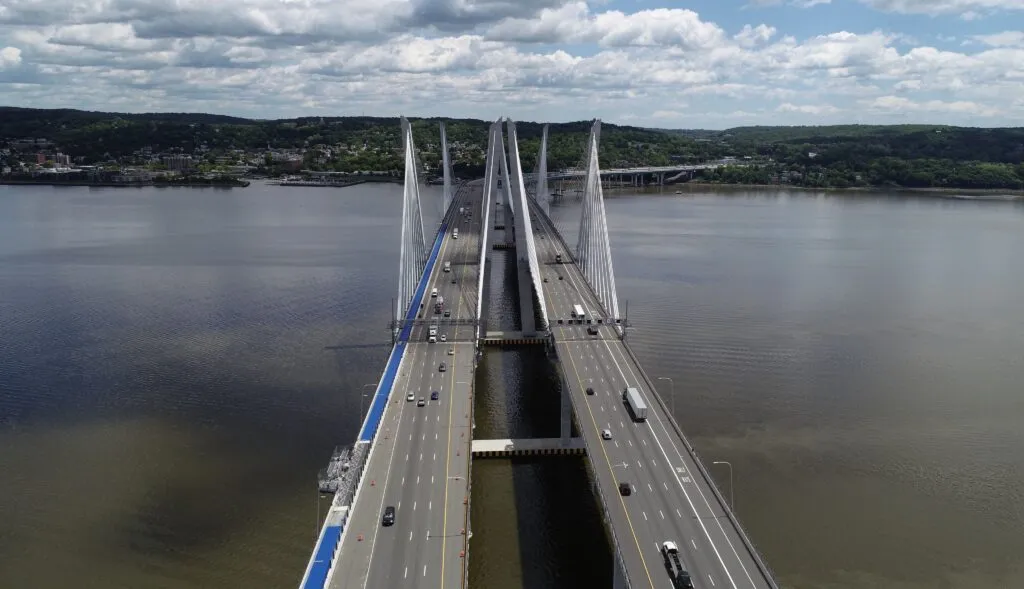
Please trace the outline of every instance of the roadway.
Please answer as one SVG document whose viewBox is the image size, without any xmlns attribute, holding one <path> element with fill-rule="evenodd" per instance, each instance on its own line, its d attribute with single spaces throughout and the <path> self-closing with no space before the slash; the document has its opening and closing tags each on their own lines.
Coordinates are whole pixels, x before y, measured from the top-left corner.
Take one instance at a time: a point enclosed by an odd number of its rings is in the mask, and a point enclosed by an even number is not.
<svg viewBox="0 0 1024 589">
<path fill-rule="evenodd" d="M 670 425 L 661 405 L 652 397 L 655 393 L 611 326 L 600 326 L 598 336 L 588 336 L 585 326 L 568 323 L 573 305 L 580 304 L 592 318 L 604 316 L 593 292 L 548 223 L 539 220 L 534 227 L 541 272 L 551 326 L 581 432 L 631 587 L 672 588 L 672 584 L 659 545 L 669 539 L 679 545 L 681 559 L 697 588 L 706 587 L 741 589 L 770 587 L 686 447 L 683 440 Z M 640 389 L 648 405 L 648 419 L 644 422 L 633 422 L 621 394 L 628 385 Z M 633 491 L 629 497 L 619 495 L 618 483 L 629 482 Z M 601 429 L 611 430 L 612 440 L 601 440 Z M 555 264 L 555 254 L 562 253 L 565 264 Z M 594 395 L 586 395 L 585 388 L 593 387 Z"/>
<path fill-rule="evenodd" d="M 358 491 L 336 561 L 326 585 L 333 589 L 406 587 L 452 589 L 463 587 L 466 534 L 469 461 L 471 457 L 471 389 L 474 372 L 475 328 L 470 320 L 475 320 L 481 227 L 481 192 L 479 184 L 462 190 L 443 220 L 449 224 L 427 285 L 418 319 L 425 321 L 436 318 L 447 342 L 427 343 L 428 326 L 414 326 Z M 433 287 L 444 299 L 451 318 L 434 313 Z M 382 527 L 382 515 L 387 506 L 395 507 L 395 525 Z M 458 214 L 459 206 L 472 209 L 472 217 Z M 458 240 L 451 238 L 454 227 L 461 229 Z M 443 272 L 445 261 L 451 261 L 451 272 Z M 433 391 L 438 391 L 439 400 L 430 400 Z M 416 406 L 419 398 L 425 399 L 425 407 Z M 406 401 L 407 393 L 413 393 L 414 401 Z M 447 371 L 438 370 L 443 361 Z"/>
</svg>

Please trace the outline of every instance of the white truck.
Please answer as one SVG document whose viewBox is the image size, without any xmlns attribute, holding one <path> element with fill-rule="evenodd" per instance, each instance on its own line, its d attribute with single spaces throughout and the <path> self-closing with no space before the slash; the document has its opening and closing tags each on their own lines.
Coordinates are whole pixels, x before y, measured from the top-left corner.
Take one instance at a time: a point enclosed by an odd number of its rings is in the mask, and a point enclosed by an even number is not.
<svg viewBox="0 0 1024 589">
<path fill-rule="evenodd" d="M 436 324 L 432 324 L 429 326 L 428 339 L 428 343 L 436 343 L 437 339 L 437 332 L 438 328 Z"/>
<path fill-rule="evenodd" d="M 639 390 L 633 387 L 629 387 L 624 390 L 623 395 L 623 399 L 628 405 L 634 421 L 641 422 L 645 421 L 647 417 L 647 406 Z"/>
</svg>

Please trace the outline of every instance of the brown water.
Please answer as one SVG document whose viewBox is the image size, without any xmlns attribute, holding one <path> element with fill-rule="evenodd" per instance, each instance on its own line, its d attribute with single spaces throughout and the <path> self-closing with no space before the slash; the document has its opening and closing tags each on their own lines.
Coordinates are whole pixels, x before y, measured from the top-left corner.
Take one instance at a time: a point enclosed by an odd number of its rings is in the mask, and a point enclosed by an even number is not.
<svg viewBox="0 0 1024 589">
<path fill-rule="evenodd" d="M 239 190 L 0 188 L 0 587 L 295 587 L 312 548 L 316 508 L 315 477 L 334 444 L 354 438 L 361 385 L 377 380 L 388 351 L 386 325 L 397 273 L 399 195 L 388 185 L 346 190 L 255 186 Z M 785 586 L 793 587 L 1024 587 L 1024 320 L 1019 293 L 1024 292 L 1024 210 L 1020 205 L 906 197 L 734 192 L 609 198 L 607 203 L 620 300 L 629 300 L 632 344 L 651 375 L 674 378 L 678 418 L 705 460 L 730 460 L 735 467 L 737 512 Z M 575 543 L 600 529 L 581 471 L 547 462 L 499 462 L 475 466 L 471 578 L 487 588 L 599 586 L 608 575 L 587 570 Z M 548 377 L 524 372 L 535 360 L 511 356 L 484 360 L 491 426 L 505 429 L 558 427 L 545 405 L 517 397 L 518 384 Z M 579 218 L 571 202 L 553 211 L 564 226 Z"/>
</svg>

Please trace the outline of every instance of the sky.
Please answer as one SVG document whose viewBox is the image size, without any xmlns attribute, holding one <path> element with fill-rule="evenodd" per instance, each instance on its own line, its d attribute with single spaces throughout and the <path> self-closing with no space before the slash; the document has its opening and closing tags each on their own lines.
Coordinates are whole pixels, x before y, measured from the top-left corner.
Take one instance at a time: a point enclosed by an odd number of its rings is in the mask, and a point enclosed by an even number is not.
<svg viewBox="0 0 1024 589">
<path fill-rule="evenodd" d="M 991 127 L 1024 125 L 1024 0 L 107 0 L 0 0 L 0 101 L 1 105 L 131 112 L 208 112 L 258 118 L 346 115 L 472 117 L 558 122 L 599 118 L 612 123 L 652 127 L 720 129 L 744 125 L 784 125 L 930 123 Z"/>
</svg>

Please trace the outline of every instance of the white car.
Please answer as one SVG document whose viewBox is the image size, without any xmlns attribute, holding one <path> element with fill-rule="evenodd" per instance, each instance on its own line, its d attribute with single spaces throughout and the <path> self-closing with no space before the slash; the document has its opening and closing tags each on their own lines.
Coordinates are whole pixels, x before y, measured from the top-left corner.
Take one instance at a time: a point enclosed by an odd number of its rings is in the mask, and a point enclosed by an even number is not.
<svg viewBox="0 0 1024 589">
<path fill-rule="evenodd" d="M 610 430 L 608 429 L 604 429 L 601 431 L 601 435 L 604 440 L 611 440 L 612 438 L 612 434 Z"/>
<path fill-rule="evenodd" d="M 447 341 L 446 334 L 442 334 L 440 337 L 440 341 L 442 342 L 446 342 Z"/>
<path fill-rule="evenodd" d="M 411 392 L 409 392 L 406 398 L 407 402 L 411 402 L 415 400 L 415 397 L 413 393 Z"/>
</svg>

